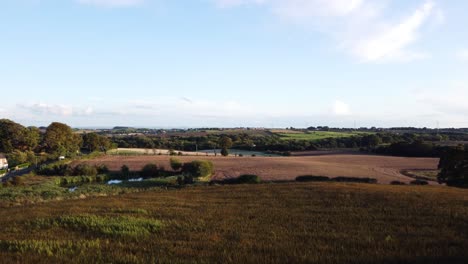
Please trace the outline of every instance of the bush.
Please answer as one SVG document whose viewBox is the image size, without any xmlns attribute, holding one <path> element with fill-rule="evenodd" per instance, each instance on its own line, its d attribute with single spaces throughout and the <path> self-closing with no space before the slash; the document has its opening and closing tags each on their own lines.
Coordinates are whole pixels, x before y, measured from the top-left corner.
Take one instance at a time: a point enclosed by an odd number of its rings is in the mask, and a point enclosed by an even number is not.
<svg viewBox="0 0 468 264">
<path fill-rule="evenodd" d="M 128 176 L 130 172 L 130 170 L 128 166 L 127 165 L 123 165 L 121 168 L 121 172 L 123 175 L 124 176 Z"/>
<path fill-rule="evenodd" d="M 409 183 L 412 185 L 428 185 L 428 182 L 424 180 L 422 180 L 416 179 L 418 180 L 414 180 Z"/>
<path fill-rule="evenodd" d="M 24 179 L 20 176 L 15 176 L 14 178 L 13 176 L 12 183 L 13 185 L 18 186 L 23 186 L 24 184 Z"/>
<path fill-rule="evenodd" d="M 171 158 L 170 160 L 170 164 L 171 168 L 175 171 L 179 171 L 182 168 L 183 164 L 178 158 Z"/>
<path fill-rule="evenodd" d="M 78 164 L 73 170 L 73 175 L 78 176 L 96 176 L 98 173 L 98 169 L 94 166 L 86 164 Z"/>
<path fill-rule="evenodd" d="M 142 169 L 140 173 L 141 176 L 147 178 L 158 177 L 159 175 L 159 170 L 156 164 L 152 163 L 145 165 Z"/>
<path fill-rule="evenodd" d="M 109 170 L 107 166 L 103 164 L 99 165 L 96 166 L 97 172 L 97 174 L 105 174 L 109 173 Z"/>
<path fill-rule="evenodd" d="M 47 165 L 43 165 L 38 168 L 36 172 L 40 175 L 47 176 L 64 176 L 68 175 L 72 173 L 71 169 L 68 164 L 66 164 L 62 162 L 56 162 L 58 163 L 54 163 Z"/>
<path fill-rule="evenodd" d="M 180 185 L 191 184 L 193 184 L 194 180 L 192 176 L 179 176 L 177 179 L 177 183 Z"/>
<path fill-rule="evenodd" d="M 255 175 L 250 175 L 246 174 L 248 175 L 242 175 L 237 178 L 237 183 L 244 184 L 256 184 L 261 182 L 261 178 L 259 176 Z"/>
<path fill-rule="evenodd" d="M 211 161 L 201 160 L 197 160 L 189 163 L 185 163 L 182 168 L 182 172 L 185 174 L 189 175 L 196 178 L 203 177 L 207 177 L 212 175 L 214 171 L 214 167 Z"/>
<path fill-rule="evenodd" d="M 377 183 L 377 179 L 371 178 L 367 178 L 349 177 L 335 177 L 337 178 L 333 178 L 332 181 L 341 182 L 347 182 L 364 183 Z"/>
<path fill-rule="evenodd" d="M 399 181 L 393 181 L 392 180 L 391 185 L 406 185 L 406 183 Z"/>
<path fill-rule="evenodd" d="M 325 176 L 319 176 L 307 175 L 303 175 L 305 176 L 300 176 L 296 177 L 296 181 L 301 182 L 313 182 L 313 181 L 317 182 L 330 181 L 330 178 Z"/>
<path fill-rule="evenodd" d="M 221 155 L 224 156 L 228 156 L 229 154 L 228 150 L 226 149 L 228 148 L 222 148 L 221 151 Z"/>
</svg>

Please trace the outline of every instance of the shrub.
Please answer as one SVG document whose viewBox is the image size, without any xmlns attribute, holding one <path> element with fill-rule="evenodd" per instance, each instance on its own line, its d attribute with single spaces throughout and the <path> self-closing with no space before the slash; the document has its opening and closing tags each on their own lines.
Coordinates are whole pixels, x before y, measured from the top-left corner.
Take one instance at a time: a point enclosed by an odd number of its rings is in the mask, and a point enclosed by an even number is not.
<svg viewBox="0 0 468 264">
<path fill-rule="evenodd" d="M 175 171 L 179 171 L 182 168 L 183 164 L 178 158 L 171 158 L 170 160 L 170 164 L 171 168 Z"/>
<path fill-rule="evenodd" d="M 144 177 L 148 178 L 155 177 L 159 176 L 159 171 L 157 165 L 153 163 L 152 163 L 145 165 L 142 169 L 140 173 L 141 176 Z"/>
<path fill-rule="evenodd" d="M 245 156 L 241 153 L 237 155 L 240 157 L 242 157 Z"/>
<path fill-rule="evenodd" d="M 36 172 L 40 175 L 47 176 L 63 176 L 71 174 L 71 169 L 68 164 L 67 164 L 60 162 L 56 162 L 58 163 L 54 163 L 47 165 L 43 165 L 38 168 Z"/>
<path fill-rule="evenodd" d="M 177 179 L 177 181 L 178 185 L 193 184 L 194 180 L 192 176 L 188 175 L 184 176 L 179 176 Z"/>
<path fill-rule="evenodd" d="M 406 185 L 406 183 L 399 181 L 393 181 L 392 180 L 391 185 Z"/>
<path fill-rule="evenodd" d="M 102 164 L 101 165 L 97 165 L 96 167 L 97 171 L 97 174 L 105 174 L 109 173 L 109 169 L 106 165 Z"/>
<path fill-rule="evenodd" d="M 416 179 L 418 180 L 414 180 L 410 182 L 410 184 L 415 185 L 428 185 L 428 182 L 424 180 Z"/>
<path fill-rule="evenodd" d="M 228 148 L 222 148 L 221 151 L 221 155 L 224 156 L 228 156 L 229 154 L 228 150 L 226 149 Z"/>
<path fill-rule="evenodd" d="M 377 179 L 371 178 L 367 178 L 349 177 L 335 177 L 337 178 L 333 178 L 332 181 L 341 182 L 348 182 L 365 183 L 377 183 Z"/>
<path fill-rule="evenodd" d="M 14 177 L 13 177 L 12 181 L 13 185 L 18 186 L 23 186 L 24 184 L 24 179 L 20 176 L 16 176 Z"/>
<path fill-rule="evenodd" d="M 127 165 L 123 165 L 121 168 L 121 172 L 124 176 L 128 176 L 130 172 L 130 170 L 128 166 Z"/>
<path fill-rule="evenodd" d="M 300 176 L 296 177 L 296 181 L 301 182 L 310 182 L 315 181 L 317 182 L 330 181 L 330 178 L 325 176 L 319 176 L 307 175 L 303 175 L 305 176 Z"/>
<path fill-rule="evenodd" d="M 96 176 L 98 173 L 98 169 L 94 166 L 86 164 L 78 164 L 73 170 L 73 175 L 78 176 Z"/>
<path fill-rule="evenodd" d="M 203 177 L 207 177 L 212 175 L 214 171 L 214 169 L 213 165 L 211 161 L 201 160 L 197 160 L 189 163 L 185 163 L 182 168 L 183 173 L 191 176 L 196 178 Z"/>
<path fill-rule="evenodd" d="M 237 178 L 237 182 L 241 184 L 256 184 L 261 182 L 261 178 L 260 177 L 256 175 L 252 175 L 246 174 L 247 175 L 242 175 Z"/>
</svg>

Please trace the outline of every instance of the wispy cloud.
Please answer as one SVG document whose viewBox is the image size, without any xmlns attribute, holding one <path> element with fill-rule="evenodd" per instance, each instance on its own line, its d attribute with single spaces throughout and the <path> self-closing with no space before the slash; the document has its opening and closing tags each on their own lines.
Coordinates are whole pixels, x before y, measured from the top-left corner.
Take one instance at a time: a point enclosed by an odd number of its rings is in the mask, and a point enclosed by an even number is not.
<svg viewBox="0 0 468 264">
<path fill-rule="evenodd" d="M 17 106 L 22 109 L 26 110 L 33 114 L 41 115 L 45 115 L 64 116 L 64 117 L 71 116 L 77 116 L 90 115 L 94 113 L 93 107 L 81 108 L 75 108 L 69 105 L 61 105 L 42 103 L 34 103 L 32 104 L 18 104 Z"/>
<path fill-rule="evenodd" d="M 380 32 L 368 36 L 353 43 L 353 53 L 364 61 L 398 60 L 403 61 L 407 61 L 426 57 L 427 55 L 423 53 L 408 51 L 407 48 L 409 46 L 417 40 L 421 27 L 425 24 L 433 12 L 434 6 L 433 2 L 428 2 L 419 8 L 410 16 L 405 18 L 400 22 L 394 25 L 385 26 Z"/>
<path fill-rule="evenodd" d="M 398 15 L 386 5 L 388 1 L 378 0 L 373 1 L 367 0 L 291 0 L 287 1 L 271 0 L 214 0 L 220 7 L 233 7 L 241 5 L 256 5 L 265 7 L 282 20 L 311 27 L 318 31 L 328 35 L 337 42 L 337 46 L 362 62 L 375 62 L 408 61 L 425 58 L 429 56 L 424 52 L 408 50 L 419 38 L 422 30 L 432 20 L 438 24 L 442 23 L 443 13 L 432 0 L 425 1 L 416 9 L 408 12 L 404 15 Z"/>
<path fill-rule="evenodd" d="M 83 4 L 99 6 L 108 7 L 126 7 L 137 6 L 145 2 L 145 0 L 74 0 L 77 2 Z"/>
</svg>

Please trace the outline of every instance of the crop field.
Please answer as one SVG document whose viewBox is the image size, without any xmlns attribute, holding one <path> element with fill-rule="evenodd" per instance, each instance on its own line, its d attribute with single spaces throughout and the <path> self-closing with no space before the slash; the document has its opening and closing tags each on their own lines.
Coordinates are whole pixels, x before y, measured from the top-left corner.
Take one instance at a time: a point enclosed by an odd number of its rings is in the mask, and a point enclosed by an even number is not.
<svg viewBox="0 0 468 264">
<path fill-rule="evenodd" d="M 270 184 L 191 187 L 173 190 L 156 190 L 124 194 L 116 196 L 50 202 L 41 204 L 11 207 L 0 210 L 0 254 L 2 263 L 182 263 L 466 263 L 468 258 L 468 194 L 466 189 L 446 188 L 427 186 L 402 186 L 334 183 L 274 183 Z"/>
<path fill-rule="evenodd" d="M 408 182 L 415 179 L 402 175 L 401 170 L 417 170 L 424 169 L 433 170 L 437 169 L 438 159 L 434 158 L 410 158 L 368 155 L 338 155 L 307 156 L 287 157 L 249 157 L 193 156 L 182 156 L 178 157 L 181 161 L 186 162 L 192 161 L 198 159 L 211 160 L 214 164 L 215 170 L 214 179 L 222 180 L 223 179 L 237 177 L 243 174 L 255 174 L 259 176 L 264 180 L 294 180 L 297 176 L 304 175 L 313 175 L 333 177 L 345 176 L 352 177 L 364 177 L 376 178 L 379 183 L 387 184 L 395 180 L 404 182 Z M 155 163 L 170 170 L 169 156 L 143 156 L 105 156 L 85 162 L 91 164 L 106 164 L 111 170 L 118 171 L 122 165 L 128 165 L 132 171 L 139 171 L 145 165 L 149 163 Z"/>
<path fill-rule="evenodd" d="M 303 140 L 312 141 L 324 139 L 329 138 L 343 138 L 361 135 L 365 135 L 370 133 L 364 132 L 338 132 L 318 131 L 308 132 L 292 131 L 282 130 L 280 131 L 271 131 L 274 133 L 280 136 L 282 139 L 287 140 Z"/>
</svg>

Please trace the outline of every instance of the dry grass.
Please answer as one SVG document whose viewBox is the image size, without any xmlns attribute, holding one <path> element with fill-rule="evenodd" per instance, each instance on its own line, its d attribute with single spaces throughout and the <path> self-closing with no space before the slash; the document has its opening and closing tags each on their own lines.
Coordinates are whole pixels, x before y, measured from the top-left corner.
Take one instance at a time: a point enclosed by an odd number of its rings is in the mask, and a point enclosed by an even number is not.
<svg viewBox="0 0 468 264">
<path fill-rule="evenodd" d="M 72 201 L 51 202 L 46 204 L 6 208 L 0 210 L 0 251 L 2 263 L 154 263 L 368 263 L 466 263 L 468 259 L 468 190 L 432 187 L 326 183 L 289 183 L 283 184 L 242 185 L 199 187 L 168 191 L 153 191 Z M 149 221 L 161 221 L 164 225 L 151 235 L 137 236 L 112 236 L 86 231 L 86 221 L 81 220 L 84 215 L 98 220 L 98 228 L 106 228 L 106 222 L 101 219 L 131 219 L 137 223 Z M 62 219 L 78 219 L 79 228 L 65 224 L 50 225 Z M 49 223 L 48 228 L 38 228 L 32 223 Z"/>
<path fill-rule="evenodd" d="M 179 157 L 184 163 L 196 159 L 203 159 L 210 160 L 214 163 L 215 169 L 214 179 L 222 179 L 236 177 L 243 174 L 255 174 L 266 180 L 294 180 L 297 176 L 311 174 L 332 177 L 342 176 L 353 177 L 368 177 L 378 179 L 379 183 L 383 183 L 387 184 L 396 180 L 409 183 L 413 179 L 399 173 L 403 170 L 420 169 L 437 169 L 438 159 L 432 158 L 410 158 L 366 155 L 325 155 L 321 156 L 285 157 L 209 157 L 205 156 L 191 157 Z M 86 162 L 93 164 L 105 164 L 112 170 L 120 170 L 121 166 L 125 164 L 133 170 L 140 170 L 145 165 L 149 163 L 156 163 L 170 169 L 169 161 L 170 157 L 166 156 L 105 156 Z"/>
</svg>

